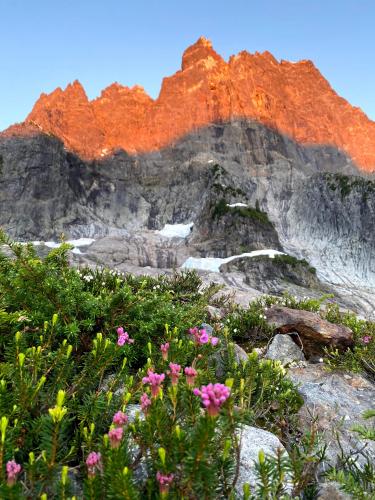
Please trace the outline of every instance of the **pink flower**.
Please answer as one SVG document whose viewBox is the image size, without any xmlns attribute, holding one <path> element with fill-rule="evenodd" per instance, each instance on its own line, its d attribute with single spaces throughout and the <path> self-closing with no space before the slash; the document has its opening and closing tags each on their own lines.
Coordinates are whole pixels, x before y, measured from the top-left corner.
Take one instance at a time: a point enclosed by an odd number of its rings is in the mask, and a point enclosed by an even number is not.
<svg viewBox="0 0 375 500">
<path fill-rule="evenodd" d="M 159 471 L 158 471 L 156 475 L 156 478 L 159 484 L 160 494 L 163 496 L 168 493 L 171 482 L 172 483 L 174 476 L 174 474 L 164 474 Z"/>
<path fill-rule="evenodd" d="M 110 440 L 110 444 L 112 448 L 118 448 L 120 445 L 123 435 L 123 428 L 121 427 L 118 427 L 111 429 L 108 434 L 109 440 Z"/>
<path fill-rule="evenodd" d="M 217 416 L 219 412 L 221 405 L 227 400 L 230 395 L 230 389 L 226 386 L 222 384 L 218 383 L 214 384 L 211 383 L 206 386 L 202 386 L 200 390 L 197 388 L 192 391 L 196 396 L 200 396 L 203 404 L 206 407 L 208 415 L 213 416 Z"/>
<path fill-rule="evenodd" d="M 118 346 L 122 346 L 127 343 L 129 344 L 133 344 L 134 343 L 134 339 L 131 339 L 128 333 L 124 331 L 123 327 L 118 327 L 117 330 L 118 337 L 117 344 Z"/>
<path fill-rule="evenodd" d="M 7 481 L 8 486 L 13 486 L 15 483 L 17 479 L 17 475 L 21 472 L 21 465 L 17 464 L 14 459 L 10 461 L 8 461 L 6 465 Z"/>
<path fill-rule="evenodd" d="M 118 411 L 113 417 L 113 424 L 117 427 L 121 427 L 127 423 L 128 421 L 128 416 L 124 413 L 122 411 Z"/>
<path fill-rule="evenodd" d="M 96 470 L 101 470 L 101 456 L 100 452 L 91 452 L 88 456 L 86 460 L 86 464 L 88 471 L 88 475 L 92 477 L 93 476 L 95 476 L 96 472 Z"/>
<path fill-rule="evenodd" d="M 362 342 L 365 344 L 369 344 L 371 342 L 372 338 L 372 337 L 367 335 L 363 337 L 362 338 Z"/>
<path fill-rule="evenodd" d="M 211 344 L 212 346 L 216 346 L 220 340 L 216 337 L 210 336 L 206 331 L 205 329 L 200 329 L 200 330 L 196 327 L 189 329 L 189 333 L 194 336 L 196 344 L 198 345 Z"/>
<path fill-rule="evenodd" d="M 164 380 L 165 376 L 164 374 L 158 374 L 153 372 L 153 370 L 149 369 L 148 371 L 148 375 L 147 377 L 143 377 L 142 382 L 145 384 L 149 384 L 151 388 L 151 391 L 152 397 L 156 397 L 159 395 L 161 387 L 160 386 Z"/>
<path fill-rule="evenodd" d="M 197 376 L 197 372 L 194 368 L 190 367 L 185 367 L 184 372 L 186 376 L 186 378 L 187 384 L 191 386 L 194 385 L 196 376 Z"/>
<path fill-rule="evenodd" d="M 163 360 L 167 361 L 168 359 L 168 352 L 170 345 L 168 342 L 166 343 L 161 345 L 160 347 L 161 353 L 162 351 L 162 356 Z"/>
<path fill-rule="evenodd" d="M 149 406 L 151 405 L 151 401 L 146 393 L 143 393 L 140 400 L 141 402 L 141 408 L 144 414 L 146 415 L 148 411 Z"/>
<path fill-rule="evenodd" d="M 178 381 L 179 376 L 180 378 L 180 373 L 181 367 L 179 364 L 171 363 L 169 365 L 170 369 L 171 370 L 167 372 L 171 379 L 172 385 L 177 385 Z"/>
<path fill-rule="evenodd" d="M 200 333 L 199 340 L 199 344 L 205 344 L 209 343 L 210 338 L 206 331 L 203 329 L 198 332 Z"/>
</svg>

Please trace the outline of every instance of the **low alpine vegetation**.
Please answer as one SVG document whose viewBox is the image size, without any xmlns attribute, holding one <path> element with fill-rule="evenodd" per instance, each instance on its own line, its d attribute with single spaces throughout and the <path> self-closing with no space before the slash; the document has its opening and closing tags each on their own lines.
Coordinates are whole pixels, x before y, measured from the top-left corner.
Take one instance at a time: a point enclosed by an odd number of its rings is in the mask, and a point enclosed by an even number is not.
<svg viewBox="0 0 375 500">
<path fill-rule="evenodd" d="M 320 311 L 322 301 L 307 299 L 301 302 L 291 297 L 258 299 L 245 310 L 231 305 L 227 296 L 217 298 L 218 285 L 204 286 L 197 273 L 187 272 L 155 278 L 126 275 L 107 270 L 73 269 L 68 262 L 69 245 L 63 244 L 41 260 L 32 246 L 15 244 L 1 233 L 0 242 L 7 250 L 0 253 L 0 499 L 56 499 L 231 498 L 314 498 L 316 471 L 324 453 L 316 433 L 301 434 L 295 416 L 304 402 L 279 362 L 260 359 L 255 351 L 249 352 L 247 360 L 238 361 L 234 339 L 248 336 L 250 347 L 267 343 L 273 333 L 266 321 L 265 312 L 274 302 L 283 301 L 288 306 Z M 240 436 L 243 425 L 257 426 L 275 433 L 289 451 L 270 457 L 260 454 L 255 488 L 246 483 L 241 492 L 237 487 L 240 468 Z M 228 312 L 223 322 L 206 326 L 208 305 L 221 307 Z M 360 336 L 372 334 L 365 327 L 353 323 Z M 340 313 L 331 308 L 325 313 L 334 319 Z M 343 481 L 351 481 L 349 470 Z"/>
<path fill-rule="evenodd" d="M 157 278 L 124 276 L 109 270 L 74 269 L 68 265 L 68 244 L 52 250 L 44 260 L 39 258 L 31 245 L 17 245 L 2 235 L 2 242 L 11 251 L 11 255 L 0 254 L 0 498 L 132 498 L 225 498 L 234 497 L 239 467 L 239 428 L 243 423 L 265 426 L 279 433 L 303 402 L 279 363 L 259 360 L 256 353 L 251 354 L 247 362 L 236 362 L 230 329 L 223 326 L 211 332 L 201 327 L 208 302 L 218 305 L 213 296 L 219 289 L 213 285 L 204 288 L 195 272 Z M 217 375 L 216 356 L 224 352 L 222 359 L 226 366 L 224 378 Z"/>
</svg>

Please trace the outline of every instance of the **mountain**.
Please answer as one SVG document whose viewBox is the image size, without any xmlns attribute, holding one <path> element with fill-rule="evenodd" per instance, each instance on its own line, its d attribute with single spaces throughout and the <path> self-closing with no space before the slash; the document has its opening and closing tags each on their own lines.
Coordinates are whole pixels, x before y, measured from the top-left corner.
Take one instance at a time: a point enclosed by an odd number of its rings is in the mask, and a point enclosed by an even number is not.
<svg viewBox="0 0 375 500">
<path fill-rule="evenodd" d="M 244 51 L 226 61 L 213 50 L 211 42 L 202 37 L 183 53 L 181 70 L 163 80 L 159 96 L 155 101 L 139 86 L 129 88 L 115 83 L 106 88 L 97 99 L 89 101 L 81 84 L 77 80 L 64 90 L 59 88 L 48 95 L 43 93 L 26 120 L 25 124 L 34 124 L 47 133 L 54 134 L 62 140 L 67 148 L 85 159 L 101 158 L 119 147 L 132 154 L 154 151 L 167 146 L 196 130 L 214 123 L 222 123 L 240 119 L 255 120 L 289 137 L 303 145 L 324 145 L 333 146 L 347 153 L 361 170 L 371 172 L 375 170 L 375 124 L 358 108 L 353 107 L 344 99 L 338 96 L 311 61 L 304 60 L 296 63 L 276 60 L 269 52 L 250 54 Z"/>
<path fill-rule="evenodd" d="M 71 255 L 79 263 L 106 265 L 125 271 L 168 272 L 192 259 L 201 259 L 199 265 L 207 266 L 207 258 L 225 259 L 244 254 L 259 258 L 248 263 L 240 259 L 223 266 L 221 275 L 214 273 L 215 279 L 246 293 L 263 292 L 281 293 L 285 289 L 296 295 L 318 296 L 325 292 L 334 292 L 340 299 L 340 303 L 366 315 L 375 314 L 375 182 L 371 173 L 375 156 L 374 123 L 338 96 L 310 62 L 290 63 L 278 62 L 268 53 L 251 55 L 244 52 L 225 62 L 204 38 L 184 52 L 181 71 L 164 80 L 159 98 L 155 102 L 139 87 L 128 89 L 114 83 L 91 103 L 78 82 L 41 97 L 25 122 L 11 127 L 0 135 L 0 224 L 16 240 L 57 240 L 63 232 L 67 238 L 94 238 L 93 245 Z M 171 238 L 159 233 L 167 224 L 192 229 L 182 238 Z M 291 259 L 263 262 L 266 250 L 282 251 L 301 261 Z"/>
</svg>

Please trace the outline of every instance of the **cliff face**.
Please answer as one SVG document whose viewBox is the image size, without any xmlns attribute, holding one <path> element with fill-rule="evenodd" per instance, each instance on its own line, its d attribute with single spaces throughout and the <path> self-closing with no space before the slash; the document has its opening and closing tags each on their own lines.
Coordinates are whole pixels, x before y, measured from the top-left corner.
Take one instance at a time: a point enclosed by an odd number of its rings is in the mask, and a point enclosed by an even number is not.
<svg viewBox="0 0 375 500">
<path fill-rule="evenodd" d="M 35 105 L 25 122 L 35 124 L 44 131 L 55 135 L 62 139 L 66 147 L 87 159 L 104 157 L 113 150 L 121 148 L 130 153 L 153 151 L 165 147 L 193 131 L 211 124 L 246 118 L 255 120 L 288 136 L 302 144 L 330 145 L 346 152 L 363 171 L 375 171 L 375 122 L 370 121 L 360 109 L 355 108 L 336 94 L 310 60 L 293 63 L 284 61 L 278 62 L 269 52 L 250 54 L 244 51 L 226 61 L 217 54 L 208 40 L 201 38 L 183 54 L 181 70 L 163 80 L 159 97 L 153 101 L 140 86 L 130 88 L 115 84 L 105 89 L 97 99 L 89 101 L 80 83 L 76 81 L 64 90 L 58 89 L 48 95 L 43 94 Z"/>
</svg>

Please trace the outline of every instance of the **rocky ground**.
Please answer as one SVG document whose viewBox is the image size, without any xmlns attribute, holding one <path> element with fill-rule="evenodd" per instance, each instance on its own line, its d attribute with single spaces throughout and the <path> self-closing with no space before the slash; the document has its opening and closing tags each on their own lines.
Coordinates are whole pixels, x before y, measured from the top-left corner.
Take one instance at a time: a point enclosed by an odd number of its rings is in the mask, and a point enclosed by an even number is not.
<svg viewBox="0 0 375 500">
<path fill-rule="evenodd" d="M 85 251 L 83 262 L 124 268 L 152 268 L 160 272 L 180 267 L 188 257 L 206 257 L 225 258 L 264 249 L 278 250 L 308 262 L 308 266 L 316 268 L 316 276 L 301 267 L 274 266 L 264 260 L 232 263 L 217 280 L 238 284 L 240 291 L 256 289 L 264 293 L 279 293 L 286 289 L 295 295 L 334 293 L 342 305 L 353 309 L 364 316 L 373 315 L 375 279 L 374 262 L 374 183 L 355 167 L 348 157 L 330 146 L 305 147 L 259 123 L 233 120 L 229 123 L 216 124 L 196 131 L 170 146 L 157 152 L 131 156 L 120 150 L 98 161 L 85 162 L 66 150 L 58 138 L 36 131 L 27 136 L 0 136 L 0 223 L 9 234 L 19 241 L 50 240 L 57 242 L 62 232 L 69 238 L 89 237 L 97 241 Z M 191 233 L 186 239 L 167 238 L 157 233 L 169 224 L 193 225 Z"/>
</svg>

